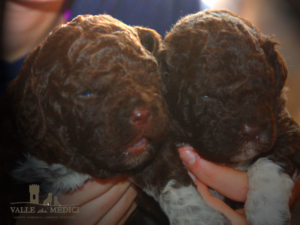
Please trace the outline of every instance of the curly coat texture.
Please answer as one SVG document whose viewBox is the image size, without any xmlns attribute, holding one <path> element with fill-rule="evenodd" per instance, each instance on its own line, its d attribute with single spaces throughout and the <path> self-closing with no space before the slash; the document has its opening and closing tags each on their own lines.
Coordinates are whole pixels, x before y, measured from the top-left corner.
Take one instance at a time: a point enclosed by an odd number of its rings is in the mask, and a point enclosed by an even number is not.
<svg viewBox="0 0 300 225">
<path fill-rule="evenodd" d="M 276 48 L 277 43 L 269 37 L 264 35 L 248 21 L 226 10 L 206 11 L 184 17 L 177 23 L 167 35 L 163 43 L 165 49 L 160 52 L 161 63 L 167 90 L 164 94 L 170 111 L 173 134 L 179 145 L 184 144 L 192 145 L 199 153 L 203 157 L 214 162 L 231 166 L 245 170 L 259 158 L 264 157 L 281 166 L 281 171 L 291 176 L 297 177 L 300 166 L 300 130 L 297 124 L 289 115 L 286 109 L 283 89 L 288 73 L 286 65 L 282 57 Z"/>
<path fill-rule="evenodd" d="M 168 132 L 168 118 L 166 106 L 160 91 L 161 87 L 160 75 L 157 61 L 152 54 L 160 48 L 161 38 L 154 30 L 140 27 L 130 27 L 107 15 L 92 16 L 84 15 L 54 29 L 43 43 L 34 50 L 26 59 L 18 77 L 9 84 L 6 95 L 1 102 L 1 172 L 5 171 L 9 172 L 16 167 L 15 163 L 18 158 L 22 158 L 22 153 L 28 153 L 35 158 L 49 164 L 60 164 L 79 173 L 85 174 L 97 178 L 105 178 L 125 174 L 130 175 L 140 172 L 141 179 L 136 179 L 140 187 L 145 187 L 143 180 L 146 176 L 150 181 L 152 176 L 143 175 L 142 171 L 155 158 Z M 13 189 L 19 189 L 7 182 L 3 193 L 3 197 Z M 1 180 L 5 179 L 6 175 L 1 174 Z M 35 182 L 44 182 L 42 179 Z M 161 187 L 165 184 L 160 181 Z M 33 176 L 28 180 L 34 180 Z M 160 192 L 155 190 L 155 194 Z"/>
<path fill-rule="evenodd" d="M 203 157 L 216 162 L 230 165 L 259 155 L 272 153 L 273 160 L 284 164 L 285 171 L 292 175 L 299 166 L 300 160 L 299 127 L 288 114 L 285 108 L 285 100 L 283 96 L 283 88 L 287 75 L 287 69 L 283 58 L 275 48 L 277 43 L 261 33 L 247 21 L 227 11 L 207 11 L 188 16 L 180 20 L 168 34 L 163 42 L 165 50 L 161 53 L 164 58 L 165 76 L 167 87 L 166 99 L 172 116 L 175 120 L 176 132 L 180 141 L 189 143 L 197 149 Z M 245 140 L 244 134 L 246 126 L 257 128 L 257 140 Z M 256 149 L 252 156 L 247 154 L 251 149 Z"/>
<path fill-rule="evenodd" d="M 26 60 L 18 78 L 11 83 L 8 88 L 8 97 L 12 103 L 16 126 L 19 134 L 26 136 L 30 142 L 30 154 L 49 163 L 60 163 L 80 172 L 90 174 L 95 177 L 104 178 L 136 167 L 153 158 L 155 153 L 154 145 L 161 142 L 166 135 L 168 121 L 165 104 L 159 90 L 159 77 L 157 62 L 150 52 L 159 46 L 160 38 L 156 32 L 143 28 L 132 28 L 108 16 L 82 16 L 65 25 L 56 28 L 49 36 Z M 135 113 L 145 110 L 152 115 L 143 127 L 137 126 L 132 119 Z M 146 150 L 139 152 L 130 151 L 129 148 L 144 137 L 151 141 Z M 138 36 L 143 32 L 153 36 L 148 50 L 141 44 L 146 35 Z"/>
<path fill-rule="evenodd" d="M 73 190 L 81 185 L 88 177 L 105 178 L 127 174 L 130 180 L 150 196 L 140 192 L 137 201 L 144 209 L 138 208 L 126 224 L 168 224 L 168 217 L 172 224 L 192 224 L 202 218 L 202 215 L 189 216 L 196 211 L 208 212 L 215 217 L 205 216 L 203 220 L 212 221 L 206 224 L 214 224 L 214 220 L 224 219 L 226 225 L 228 221 L 222 214 L 207 206 L 195 188 L 180 159 L 174 141 L 168 140 L 169 124 L 167 108 L 161 91 L 163 86 L 157 60 L 153 55 L 161 48 L 161 38 L 154 30 L 140 27 L 130 27 L 107 15 L 92 16 L 84 15 L 54 29 L 43 43 L 34 50 L 26 59 L 18 77 L 9 84 L 6 95 L 1 103 L 0 159 L 1 172 L 6 171 L 20 181 L 30 183 L 40 183 L 42 187 L 55 193 L 60 193 Z M 6 188 L 0 195 L 6 198 L 11 190 L 20 193 L 21 187 L 14 185 L 9 186 L 8 182 L 1 188 Z M 167 218 L 153 198 L 164 208 Z M 65 182 L 74 185 L 69 189 L 65 188 Z M 15 163 L 19 157 L 23 160 L 19 165 Z M 29 153 L 30 157 L 23 157 L 21 153 Z M 8 202 L 19 201 L 21 199 L 9 199 Z M 60 187 L 60 190 L 50 190 L 56 187 Z M 1 180 L 7 176 L 1 174 Z M 27 183 L 24 190 L 28 191 Z M 57 185 L 56 181 L 64 183 Z M 70 181 L 72 176 L 77 178 Z M 186 191 L 176 190 L 181 188 Z M 36 172 L 36 168 L 41 168 Z"/>
</svg>

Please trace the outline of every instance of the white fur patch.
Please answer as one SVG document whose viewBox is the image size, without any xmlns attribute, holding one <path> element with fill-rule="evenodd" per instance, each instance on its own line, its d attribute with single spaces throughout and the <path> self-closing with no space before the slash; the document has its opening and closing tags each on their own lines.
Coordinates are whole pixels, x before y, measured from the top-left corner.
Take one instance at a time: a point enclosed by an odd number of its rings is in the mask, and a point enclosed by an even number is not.
<svg viewBox="0 0 300 225">
<path fill-rule="evenodd" d="M 18 167 L 11 173 L 12 177 L 18 181 L 24 183 L 40 183 L 42 194 L 46 194 L 51 192 L 54 196 L 58 195 L 62 193 L 72 192 L 76 189 L 82 186 L 86 180 L 91 179 L 91 176 L 84 174 L 78 173 L 68 168 L 61 164 L 55 164 L 49 165 L 43 161 L 37 159 L 33 157 L 28 153 L 25 157 L 25 161 L 19 163 Z"/>
<path fill-rule="evenodd" d="M 196 188 L 191 185 L 189 186 L 182 186 L 176 189 L 176 181 L 171 179 L 167 184 L 158 199 L 161 207 L 168 217 L 172 225 L 227 225 L 231 224 L 227 218 L 223 214 L 207 205 L 202 198 L 198 192 Z"/>
<path fill-rule="evenodd" d="M 256 162 L 252 165 L 248 171 L 249 183 L 249 191 L 247 196 L 247 200 L 245 206 L 246 214 L 249 224 L 258 225 L 284 225 L 288 224 L 290 219 L 289 204 L 289 199 L 291 195 L 291 191 L 293 187 L 293 181 L 290 176 L 282 172 L 281 166 L 271 161 L 266 158 L 261 158 Z"/>
</svg>

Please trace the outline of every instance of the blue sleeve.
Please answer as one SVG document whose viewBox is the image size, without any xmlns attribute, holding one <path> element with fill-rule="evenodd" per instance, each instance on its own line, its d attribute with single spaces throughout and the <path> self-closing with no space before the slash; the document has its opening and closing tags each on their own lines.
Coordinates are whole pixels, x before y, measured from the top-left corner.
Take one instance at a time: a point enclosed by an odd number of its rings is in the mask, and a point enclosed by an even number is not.
<svg viewBox="0 0 300 225">
<path fill-rule="evenodd" d="M 24 56 L 16 61 L 11 63 L 0 59 L 0 98 L 5 92 L 6 84 L 12 80 L 16 78 L 19 73 L 19 71 L 22 67 L 24 61 L 26 57 L 27 56 Z"/>
<path fill-rule="evenodd" d="M 191 13 L 198 12 L 200 9 L 200 0 L 74 0 L 71 9 L 71 19 L 81 14 L 90 14 L 94 15 L 106 13 L 120 20 L 126 24 L 131 25 L 135 25 L 142 26 L 154 29 L 163 36 L 176 22 L 181 17 Z"/>
</svg>

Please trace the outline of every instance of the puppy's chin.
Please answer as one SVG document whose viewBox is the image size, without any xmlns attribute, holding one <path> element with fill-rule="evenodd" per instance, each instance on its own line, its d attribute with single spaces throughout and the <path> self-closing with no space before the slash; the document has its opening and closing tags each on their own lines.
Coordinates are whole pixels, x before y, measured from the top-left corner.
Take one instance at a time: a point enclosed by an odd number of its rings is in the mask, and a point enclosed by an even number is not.
<svg viewBox="0 0 300 225">
<path fill-rule="evenodd" d="M 147 162 L 153 160 L 155 156 L 156 152 L 155 150 L 158 149 L 157 146 L 153 146 L 149 141 L 145 140 L 141 140 L 141 145 L 137 146 L 133 146 L 128 148 L 127 151 L 123 152 L 122 158 L 121 159 L 121 163 L 129 170 L 137 168 L 147 164 Z"/>
<path fill-rule="evenodd" d="M 246 150 L 243 149 L 240 153 L 239 153 L 236 155 L 232 157 L 231 158 L 231 162 L 234 163 L 235 163 L 248 160 L 253 158 L 259 154 L 259 152 L 255 149 L 251 149 L 253 148 Z"/>
<path fill-rule="evenodd" d="M 243 142 L 238 150 L 237 154 L 231 157 L 231 162 L 234 163 L 240 162 L 242 161 L 246 161 L 254 158 L 258 155 L 262 153 L 270 151 L 272 147 L 274 144 L 273 138 L 272 136 L 268 137 L 264 136 L 266 137 L 260 138 L 257 140 L 247 142 Z"/>
<path fill-rule="evenodd" d="M 122 172 L 122 173 L 141 168 L 149 162 L 154 159 L 158 147 L 149 141 L 145 138 L 140 138 L 136 143 L 120 152 L 115 154 L 107 155 L 96 155 L 93 161 L 96 165 L 99 164 L 103 168 L 113 172 Z"/>
</svg>

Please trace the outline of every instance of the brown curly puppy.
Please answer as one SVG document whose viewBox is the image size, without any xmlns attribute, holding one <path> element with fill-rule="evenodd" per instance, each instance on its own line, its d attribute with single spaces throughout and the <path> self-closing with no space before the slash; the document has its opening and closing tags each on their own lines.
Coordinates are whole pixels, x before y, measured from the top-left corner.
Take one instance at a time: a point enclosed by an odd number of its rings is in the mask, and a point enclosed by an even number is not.
<svg viewBox="0 0 300 225">
<path fill-rule="evenodd" d="M 160 36 L 153 30 L 137 27 L 130 27 L 107 15 L 93 16 L 87 15 L 77 17 L 72 21 L 57 28 L 49 35 L 47 39 L 28 56 L 18 78 L 9 85 L 7 95 L 2 104 L 1 118 L 8 118 L 2 121 L 1 152 L 6 154 L 1 160 L 11 153 L 14 158 L 17 151 L 27 153 L 20 165 L 13 169 L 12 176 L 17 180 L 28 183 L 40 183 L 42 191 L 56 194 L 73 190 L 81 186 L 87 179 L 112 177 L 123 174 L 129 175 L 131 180 L 159 203 L 172 224 L 215 224 L 220 220 L 229 225 L 228 220 L 220 213 L 206 205 L 198 193 L 181 162 L 174 142 L 166 139 L 168 132 L 168 119 L 166 105 L 160 91 L 161 87 L 160 75 L 157 62 L 153 55 L 159 48 L 161 43 Z M 149 203 L 138 202 L 153 213 L 160 213 L 156 222 L 163 224 L 168 223 L 156 205 L 151 210 Z M 128 223 L 146 224 L 145 220 Z"/>
<path fill-rule="evenodd" d="M 245 208 L 249 224 L 274 225 L 288 224 L 290 217 L 288 204 L 293 182 L 297 178 L 300 167 L 300 129 L 285 109 L 285 100 L 283 96 L 283 89 L 287 75 L 287 69 L 283 58 L 275 48 L 277 43 L 261 33 L 249 22 L 228 11 L 223 10 L 207 11 L 202 12 L 184 17 L 176 24 L 166 37 L 163 43 L 165 49 L 161 52 L 162 64 L 164 69 L 167 92 L 165 97 L 170 110 L 175 137 L 179 144 L 188 144 L 197 149 L 200 155 L 209 160 L 243 170 L 248 170 L 249 180 L 249 190 Z"/>
</svg>

